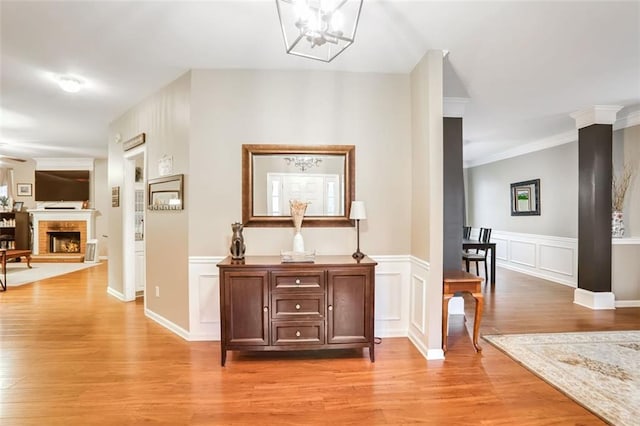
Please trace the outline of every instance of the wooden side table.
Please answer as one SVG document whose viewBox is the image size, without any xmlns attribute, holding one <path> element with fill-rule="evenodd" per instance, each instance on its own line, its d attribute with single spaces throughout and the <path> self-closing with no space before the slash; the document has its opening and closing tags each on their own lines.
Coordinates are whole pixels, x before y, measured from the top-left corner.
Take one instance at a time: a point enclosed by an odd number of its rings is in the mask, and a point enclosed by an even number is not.
<svg viewBox="0 0 640 426">
<path fill-rule="evenodd" d="M 443 275 L 442 330 L 442 348 L 445 353 L 447 348 L 448 314 L 448 305 L 451 298 L 458 293 L 470 293 L 476 301 L 474 322 L 473 337 L 473 344 L 476 351 L 482 350 L 478 343 L 478 336 L 480 323 L 483 310 L 483 297 L 481 290 L 482 278 L 462 270 L 444 270 Z"/>
<path fill-rule="evenodd" d="M 21 257 L 25 257 L 27 261 L 28 268 L 32 268 L 31 263 L 31 250 L 4 250 L 0 250 L 0 261 L 2 270 L 1 272 L 3 278 L 0 278 L 0 291 L 7 291 L 6 265 L 8 259 L 16 259 Z"/>
</svg>

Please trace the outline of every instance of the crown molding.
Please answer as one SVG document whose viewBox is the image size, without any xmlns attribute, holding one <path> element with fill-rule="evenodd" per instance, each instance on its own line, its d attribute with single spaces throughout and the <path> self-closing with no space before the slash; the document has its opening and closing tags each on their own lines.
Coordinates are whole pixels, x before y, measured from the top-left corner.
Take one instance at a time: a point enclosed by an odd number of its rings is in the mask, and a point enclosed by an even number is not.
<svg viewBox="0 0 640 426">
<path fill-rule="evenodd" d="M 617 130 L 626 128 L 638 125 L 640 125 L 640 110 L 629 113 L 626 117 L 624 117 L 619 119 L 615 122 L 613 126 L 613 130 Z"/>
<path fill-rule="evenodd" d="M 478 159 L 464 162 L 464 168 L 474 167 L 518 156 L 550 148 L 571 142 L 578 141 L 578 134 L 577 130 L 572 130 L 566 132 L 516 147 L 505 151 Z M 626 116 L 616 120 L 613 126 L 613 130 L 619 130 L 638 125 L 640 125 L 640 110 L 630 113 Z"/>
<path fill-rule="evenodd" d="M 624 107 L 617 105 L 594 105 L 594 106 L 583 109 L 570 114 L 570 115 L 576 122 L 576 129 L 580 129 L 595 124 L 606 124 L 613 125 L 616 121 L 616 114 Z"/>
<path fill-rule="evenodd" d="M 448 118 L 462 118 L 465 110 L 466 104 L 470 102 L 470 98 L 458 97 L 443 97 L 443 117 Z"/>
<path fill-rule="evenodd" d="M 578 135 L 577 130 L 572 130 L 563 133 L 512 148 L 502 152 L 488 156 L 475 160 L 464 162 L 464 168 L 474 167 L 514 157 L 538 151 L 573 142 L 578 140 Z"/>
</svg>

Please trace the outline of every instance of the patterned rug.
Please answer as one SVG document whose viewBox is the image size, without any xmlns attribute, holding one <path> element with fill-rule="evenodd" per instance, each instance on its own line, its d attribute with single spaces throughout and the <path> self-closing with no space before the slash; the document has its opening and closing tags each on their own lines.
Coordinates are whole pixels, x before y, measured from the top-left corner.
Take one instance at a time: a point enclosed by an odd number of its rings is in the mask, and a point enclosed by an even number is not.
<svg viewBox="0 0 640 426">
<path fill-rule="evenodd" d="M 640 419 L 640 331 L 560 333 L 546 334 L 486 335 L 482 337 L 518 362 L 583 406 L 613 425 L 639 425 Z"/>
<path fill-rule="evenodd" d="M 18 263 L 11 262 L 7 263 L 7 284 L 9 287 L 22 285 L 61 275 L 95 266 L 98 263 L 32 263 L 32 269 L 28 268 L 24 260 Z"/>
</svg>

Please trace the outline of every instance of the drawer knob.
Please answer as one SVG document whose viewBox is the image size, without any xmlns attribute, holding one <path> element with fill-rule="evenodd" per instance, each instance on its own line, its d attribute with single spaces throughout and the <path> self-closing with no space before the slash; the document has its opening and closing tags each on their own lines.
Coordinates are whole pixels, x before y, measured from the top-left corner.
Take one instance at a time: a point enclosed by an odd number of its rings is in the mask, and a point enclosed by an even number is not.
<svg viewBox="0 0 640 426">
<path fill-rule="evenodd" d="M 301 307 L 300 304 L 296 304 L 295 306 L 296 310 L 300 310 Z"/>
<path fill-rule="evenodd" d="M 263 309 L 264 312 L 268 312 L 268 307 L 266 306 L 264 306 Z"/>
<path fill-rule="evenodd" d="M 329 305 L 328 308 L 329 311 L 332 311 L 333 310 L 333 306 L 331 305 Z"/>
<path fill-rule="evenodd" d="M 296 337 L 300 337 L 301 336 L 301 332 L 299 331 L 300 330 L 296 331 Z"/>
<path fill-rule="evenodd" d="M 300 279 L 296 279 L 295 282 L 296 285 L 300 285 L 301 281 Z"/>
</svg>

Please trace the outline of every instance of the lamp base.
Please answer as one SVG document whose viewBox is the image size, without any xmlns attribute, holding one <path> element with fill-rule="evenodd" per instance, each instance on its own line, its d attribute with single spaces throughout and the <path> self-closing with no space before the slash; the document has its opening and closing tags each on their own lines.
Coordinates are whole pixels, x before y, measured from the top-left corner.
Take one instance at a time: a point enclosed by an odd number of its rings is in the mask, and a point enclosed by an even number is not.
<svg viewBox="0 0 640 426">
<path fill-rule="evenodd" d="M 366 255 L 358 250 L 352 254 L 352 257 L 357 260 L 362 260 Z"/>
</svg>

